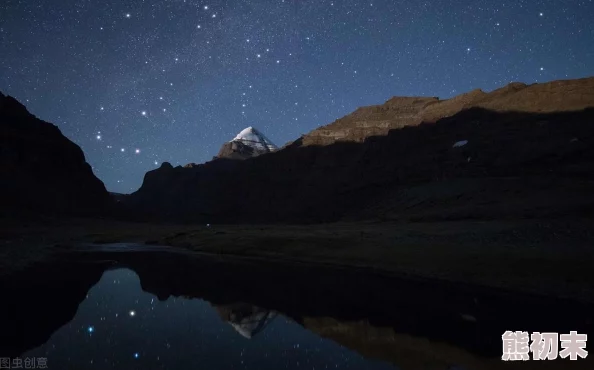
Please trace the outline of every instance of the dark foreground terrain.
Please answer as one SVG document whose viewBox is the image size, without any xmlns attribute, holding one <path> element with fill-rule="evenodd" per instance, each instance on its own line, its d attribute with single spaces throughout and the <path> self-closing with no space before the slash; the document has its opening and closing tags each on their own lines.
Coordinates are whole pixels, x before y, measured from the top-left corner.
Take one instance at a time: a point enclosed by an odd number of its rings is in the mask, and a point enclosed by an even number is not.
<svg viewBox="0 0 594 370">
<path fill-rule="evenodd" d="M 536 292 L 551 296 L 570 297 L 586 301 L 594 301 L 594 275 L 590 272 L 594 262 L 594 253 L 592 246 L 594 223 L 588 220 L 473 221 L 416 223 L 342 223 L 315 225 L 257 225 L 253 226 L 213 225 L 157 225 L 101 220 L 40 218 L 26 221 L 4 218 L 0 224 L 0 261 L 2 274 L 22 269 L 36 260 L 47 260 L 57 251 L 76 249 L 75 245 L 86 242 L 97 243 L 131 242 L 172 246 L 188 250 L 219 255 L 245 256 L 276 261 L 301 261 L 335 265 L 358 266 L 410 276 L 434 278 L 464 283 L 507 288 L 515 291 Z"/>
</svg>

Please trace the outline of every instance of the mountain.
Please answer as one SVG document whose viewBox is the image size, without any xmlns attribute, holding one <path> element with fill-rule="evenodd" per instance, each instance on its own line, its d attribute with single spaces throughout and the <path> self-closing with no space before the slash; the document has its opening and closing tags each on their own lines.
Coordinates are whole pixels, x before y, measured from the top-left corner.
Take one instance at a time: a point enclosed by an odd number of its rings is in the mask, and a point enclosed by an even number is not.
<svg viewBox="0 0 594 370">
<path fill-rule="evenodd" d="M 594 78 L 529 85 L 514 83 L 489 93 L 478 90 L 444 101 L 433 98 L 393 98 L 381 106 L 361 108 L 351 114 L 300 138 L 276 152 L 246 161 L 218 160 L 187 168 L 167 166 L 147 173 L 140 189 L 129 197 L 128 204 L 139 213 L 157 219 L 239 223 L 278 222 L 328 222 L 342 220 L 410 220 L 574 217 L 594 214 Z"/>
<path fill-rule="evenodd" d="M 243 130 L 232 140 L 224 144 L 215 158 L 240 159 L 245 159 L 255 157 L 260 155 L 278 150 L 278 147 L 269 140 L 258 130 L 250 126 Z"/>
<path fill-rule="evenodd" d="M 441 100 L 436 97 L 393 97 L 382 105 L 363 107 L 344 117 L 310 132 L 301 138 L 300 145 L 327 145 L 339 141 L 348 141 L 363 142 L 367 137 L 387 134 L 390 130 L 403 128 L 409 126 L 416 126 L 423 122 L 434 123 L 443 118 L 451 116 L 466 109 L 481 108 L 496 112 L 504 112 L 547 113 L 573 111 L 592 106 L 592 93 L 587 91 L 594 88 L 594 79 L 587 79 L 555 81 L 549 83 L 528 85 L 521 83 L 511 83 L 490 93 L 486 93 L 479 89 L 458 96 L 448 100 Z"/>
<path fill-rule="evenodd" d="M 91 214 L 100 211 L 109 204 L 109 196 L 103 183 L 95 176 L 80 147 L 65 137 L 56 126 L 37 118 L 15 99 L 0 93 L 0 210 L 15 209 L 22 211 L 41 211 L 55 213 Z"/>
<path fill-rule="evenodd" d="M 276 313 L 273 311 L 255 306 L 250 304 L 240 303 L 225 305 L 216 305 L 214 306 L 220 317 L 227 322 L 241 335 L 246 339 L 250 339 L 260 332 L 276 317 Z"/>
</svg>

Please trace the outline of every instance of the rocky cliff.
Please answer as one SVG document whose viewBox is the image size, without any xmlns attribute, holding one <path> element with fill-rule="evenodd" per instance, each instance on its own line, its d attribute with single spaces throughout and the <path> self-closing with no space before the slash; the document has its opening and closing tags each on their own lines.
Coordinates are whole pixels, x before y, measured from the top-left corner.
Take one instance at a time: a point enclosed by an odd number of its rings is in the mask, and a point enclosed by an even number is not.
<svg viewBox="0 0 594 370">
<path fill-rule="evenodd" d="M 0 208 L 24 211 L 45 211 L 55 213 L 91 214 L 103 209 L 109 203 L 109 197 L 104 185 L 93 173 L 80 148 L 64 136 L 56 126 L 35 117 L 25 107 L 12 97 L 0 94 Z"/>
<path fill-rule="evenodd" d="M 354 112 L 330 124 L 319 128 L 303 136 L 300 145 L 326 145 L 339 141 L 348 141 L 361 142 L 368 137 L 378 135 L 386 135 L 389 130 L 418 125 L 422 122 L 433 123 L 442 118 L 451 116 L 466 109 L 475 108 L 482 108 L 497 112 L 504 112 L 508 111 L 538 113 L 572 111 L 582 109 L 591 105 L 594 98 L 594 78 L 576 80 L 554 81 L 549 83 L 528 85 L 521 83 L 513 83 L 489 93 L 484 92 L 478 89 L 447 100 L 440 100 L 436 98 L 412 97 L 393 97 L 382 105 L 359 108 Z"/>
<path fill-rule="evenodd" d="M 146 174 L 142 188 L 130 197 L 130 205 L 140 213 L 160 218 L 216 222 L 321 222 L 341 220 L 411 220 L 485 218 L 562 217 L 594 215 L 594 92 L 594 78 L 532 85 L 512 84 L 490 93 L 475 91 L 441 102 L 435 98 L 394 98 L 381 106 L 360 109 L 348 116 L 303 137 L 275 153 L 242 161 L 219 160 L 188 168 L 165 166 Z"/>
</svg>

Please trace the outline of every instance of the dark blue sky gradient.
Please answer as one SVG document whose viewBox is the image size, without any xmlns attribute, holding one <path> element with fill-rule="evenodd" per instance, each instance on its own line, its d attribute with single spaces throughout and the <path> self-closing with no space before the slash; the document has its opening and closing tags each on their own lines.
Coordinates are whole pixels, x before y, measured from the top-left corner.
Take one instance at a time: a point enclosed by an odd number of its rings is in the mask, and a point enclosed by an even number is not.
<svg viewBox="0 0 594 370">
<path fill-rule="evenodd" d="M 243 127 L 255 126 L 279 146 L 364 105 L 379 104 L 396 95 L 421 95 L 445 98 L 476 88 L 491 90 L 512 81 L 537 82 L 594 75 L 594 2 L 590 0 L 507 0 L 405 1 L 305 0 L 163 1 L 61 0 L 3 0 L 0 4 L 0 91 L 20 99 L 36 116 L 56 124 L 64 134 L 82 147 L 95 173 L 111 191 L 130 193 L 139 187 L 145 172 L 167 161 L 175 165 L 211 160 L 223 142 L 232 139 Z"/>
</svg>

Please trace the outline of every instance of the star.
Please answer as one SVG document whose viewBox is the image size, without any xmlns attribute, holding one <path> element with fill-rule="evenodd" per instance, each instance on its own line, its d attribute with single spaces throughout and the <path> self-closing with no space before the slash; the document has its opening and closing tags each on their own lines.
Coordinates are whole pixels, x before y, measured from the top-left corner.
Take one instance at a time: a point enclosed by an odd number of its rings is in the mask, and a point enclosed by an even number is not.
<svg viewBox="0 0 594 370">
<path fill-rule="evenodd" d="M 208 5 L 206 5 L 202 8 L 204 8 L 204 10 L 208 10 L 209 9 Z"/>
<path fill-rule="evenodd" d="M 261 54 L 257 54 L 257 58 L 260 58 L 261 56 Z"/>
<path fill-rule="evenodd" d="M 138 359 L 139 357 L 139 353 L 134 353 L 134 358 Z"/>
<path fill-rule="evenodd" d="M 94 332 L 94 328 L 93 326 L 89 326 L 87 329 L 88 333 L 90 333 L 90 334 Z"/>
<path fill-rule="evenodd" d="M 197 25 L 197 29 L 201 29 L 201 25 Z"/>
<path fill-rule="evenodd" d="M 544 71 L 544 67 L 541 67 L 540 70 L 543 71 Z"/>
<path fill-rule="evenodd" d="M 542 12 L 538 14 L 540 15 L 538 16 L 543 17 L 544 14 Z"/>
<path fill-rule="evenodd" d="M 129 312 L 129 316 L 134 317 L 136 314 L 137 313 L 133 310 L 130 310 Z"/>
<path fill-rule="evenodd" d="M 145 115 L 146 117 L 147 113 L 146 111 L 142 111 L 141 113 L 144 117 Z"/>
<path fill-rule="evenodd" d="M 156 161 L 153 163 L 156 165 L 158 165 L 158 162 Z"/>
<path fill-rule="evenodd" d="M 138 154 L 140 153 L 140 149 L 135 149 L 135 153 Z"/>
<path fill-rule="evenodd" d="M 125 152 L 125 148 L 121 148 L 121 152 Z"/>
<path fill-rule="evenodd" d="M 131 14 L 130 13 L 126 13 L 125 16 L 127 18 L 131 18 Z"/>
<path fill-rule="evenodd" d="M 214 13 L 213 15 L 212 13 L 212 18 L 216 18 L 216 13 Z"/>
<path fill-rule="evenodd" d="M 100 110 L 103 111 L 104 109 L 104 107 L 100 107 Z"/>
<path fill-rule="evenodd" d="M 97 135 L 96 138 L 97 140 L 101 140 L 101 135 Z"/>
</svg>

